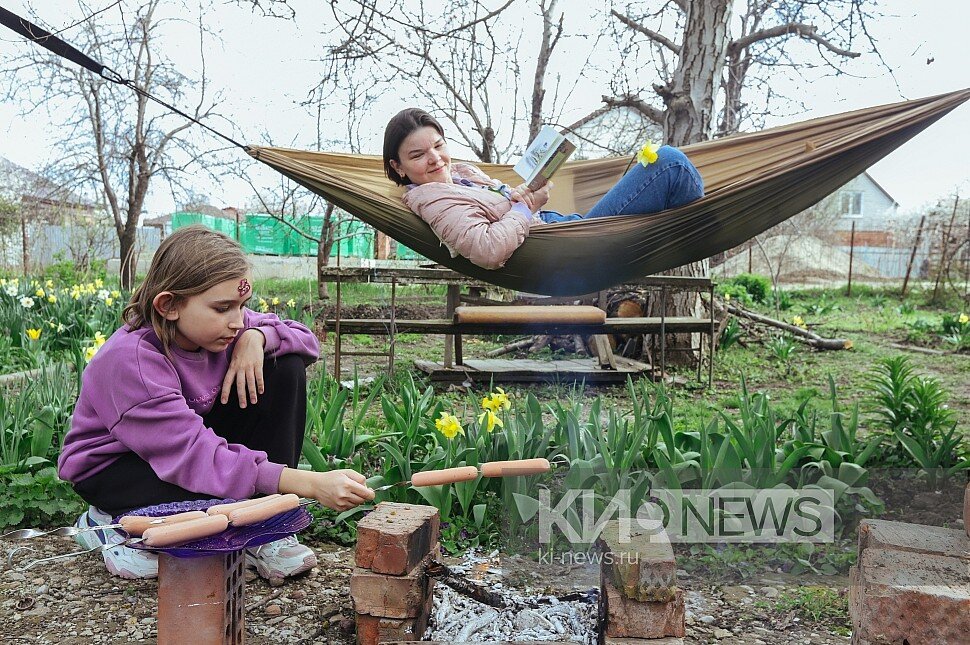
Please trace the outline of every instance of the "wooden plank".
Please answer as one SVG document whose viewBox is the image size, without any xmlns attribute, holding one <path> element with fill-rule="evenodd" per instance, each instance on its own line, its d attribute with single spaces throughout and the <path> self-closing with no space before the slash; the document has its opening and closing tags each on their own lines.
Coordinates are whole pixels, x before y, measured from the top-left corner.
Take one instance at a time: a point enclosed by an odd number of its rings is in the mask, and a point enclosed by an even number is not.
<svg viewBox="0 0 970 645">
<path fill-rule="evenodd" d="M 521 323 L 463 323 L 459 325 L 447 319 L 411 320 L 395 320 L 397 333 L 453 334 L 459 330 L 464 334 L 475 335 L 518 334 L 541 333 L 557 335 L 581 334 L 586 335 L 610 333 L 624 334 L 657 333 L 661 328 L 661 317 L 644 317 L 640 318 L 610 318 L 603 324 L 567 323 L 547 323 L 543 324 Z M 370 334 L 377 335 L 389 333 L 389 321 L 382 319 L 340 319 L 341 333 L 350 334 Z M 710 318 L 669 317 L 665 319 L 666 332 L 671 333 L 701 332 L 710 333 Z M 328 329 L 333 329 L 336 322 L 333 318 L 324 321 Z"/>
<path fill-rule="evenodd" d="M 465 369 L 454 368 L 448 369 L 441 363 L 423 360 L 414 360 L 416 367 L 429 375 L 434 382 L 462 382 L 468 379 L 480 384 L 493 380 L 500 382 L 545 382 L 584 381 L 591 384 L 614 384 L 625 383 L 628 376 L 646 376 L 650 366 L 636 361 L 627 361 L 622 369 L 614 370 L 604 370 L 598 367 L 592 359 L 578 360 L 537 361 L 529 359 L 513 360 L 486 359 L 480 360 L 472 359 L 466 362 Z"/>
</svg>

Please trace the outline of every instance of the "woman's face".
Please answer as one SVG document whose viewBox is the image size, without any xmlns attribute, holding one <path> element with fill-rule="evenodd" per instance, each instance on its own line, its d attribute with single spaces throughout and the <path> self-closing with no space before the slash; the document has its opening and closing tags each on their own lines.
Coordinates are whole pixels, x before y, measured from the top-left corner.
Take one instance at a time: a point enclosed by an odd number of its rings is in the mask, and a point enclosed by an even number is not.
<svg viewBox="0 0 970 645">
<path fill-rule="evenodd" d="M 415 184 L 420 185 L 435 182 L 452 183 L 451 160 L 444 138 L 432 126 L 426 126 L 411 133 L 401 144 L 398 150 L 399 161 L 390 160 L 391 167 L 400 174 L 405 175 Z"/>
</svg>

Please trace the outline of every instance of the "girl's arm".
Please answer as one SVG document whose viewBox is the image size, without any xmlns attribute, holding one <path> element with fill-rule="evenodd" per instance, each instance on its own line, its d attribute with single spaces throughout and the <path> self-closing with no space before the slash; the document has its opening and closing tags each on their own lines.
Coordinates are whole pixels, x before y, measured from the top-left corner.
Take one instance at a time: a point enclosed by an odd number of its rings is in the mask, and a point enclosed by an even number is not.
<svg viewBox="0 0 970 645">
<path fill-rule="evenodd" d="M 314 333 L 301 323 L 290 320 L 282 320 L 273 313 L 259 313 L 244 307 L 244 321 L 246 329 L 256 329 L 264 334 L 265 339 L 264 352 L 265 356 L 272 357 L 293 354 L 301 356 L 307 365 L 319 359 L 319 343 Z"/>
</svg>

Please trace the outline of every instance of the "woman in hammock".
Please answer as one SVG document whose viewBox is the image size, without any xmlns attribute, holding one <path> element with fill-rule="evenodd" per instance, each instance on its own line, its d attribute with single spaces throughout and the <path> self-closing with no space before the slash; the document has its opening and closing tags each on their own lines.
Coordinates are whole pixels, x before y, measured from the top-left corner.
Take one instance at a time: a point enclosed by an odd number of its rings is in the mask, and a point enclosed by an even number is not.
<svg viewBox="0 0 970 645">
<path fill-rule="evenodd" d="M 460 255 L 486 270 L 502 267 L 515 250 L 523 243 L 532 227 L 557 222 L 617 215 L 644 215 L 680 206 L 703 197 L 703 182 L 696 169 L 682 152 L 669 146 L 660 147 L 654 160 L 642 159 L 585 214 L 564 214 L 542 209 L 549 197 L 550 182 L 535 192 L 524 185 L 512 188 L 488 176 L 471 164 L 451 163 L 441 124 L 424 110 L 408 108 L 395 115 L 386 126 L 383 153 L 385 173 L 392 182 L 408 188 L 403 197 L 404 204 L 427 223 L 454 257 Z"/>
</svg>

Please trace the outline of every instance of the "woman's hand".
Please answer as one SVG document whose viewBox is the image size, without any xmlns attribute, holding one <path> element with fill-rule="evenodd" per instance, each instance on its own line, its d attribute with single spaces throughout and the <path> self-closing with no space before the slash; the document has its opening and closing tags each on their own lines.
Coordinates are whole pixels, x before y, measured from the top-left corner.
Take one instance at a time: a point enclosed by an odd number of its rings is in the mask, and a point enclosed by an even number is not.
<svg viewBox="0 0 970 645">
<path fill-rule="evenodd" d="M 257 403 L 258 395 L 264 392 L 263 370 L 265 338 L 263 334 L 257 329 L 250 328 L 243 331 L 240 335 L 234 347 L 230 364 L 222 385 L 221 400 L 223 404 L 228 402 L 231 387 L 235 382 L 240 408 L 246 408 L 248 399 L 253 404 Z"/>
<path fill-rule="evenodd" d="M 366 479 L 361 474 L 349 469 L 335 470 L 322 473 L 285 468 L 280 476 L 279 493 L 294 493 L 304 497 L 316 499 L 326 507 L 339 511 L 344 511 L 375 498 L 375 492 L 366 486 Z"/>
<path fill-rule="evenodd" d="M 549 199 L 549 191 L 553 185 L 552 182 L 548 182 L 539 189 L 533 192 L 525 183 L 516 187 L 510 193 L 510 197 L 513 202 L 520 202 L 526 205 L 532 213 L 539 212 Z"/>
</svg>

